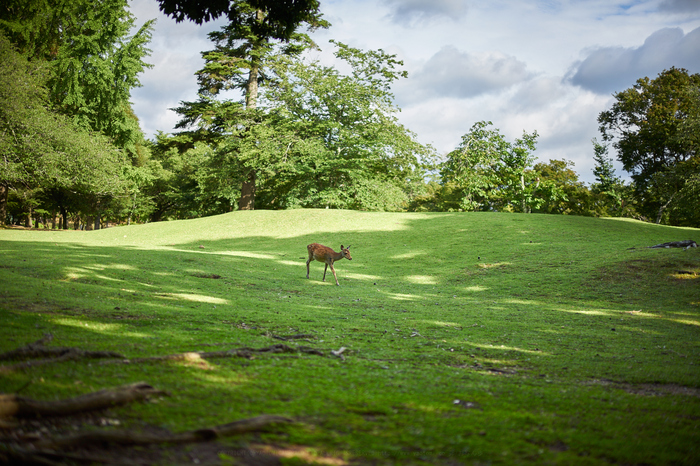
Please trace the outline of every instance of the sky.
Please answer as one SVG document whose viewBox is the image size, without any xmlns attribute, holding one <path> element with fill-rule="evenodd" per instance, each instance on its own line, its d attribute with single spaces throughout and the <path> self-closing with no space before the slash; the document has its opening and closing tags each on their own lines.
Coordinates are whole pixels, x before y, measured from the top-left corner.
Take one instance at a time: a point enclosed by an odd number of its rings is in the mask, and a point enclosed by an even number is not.
<svg viewBox="0 0 700 466">
<path fill-rule="evenodd" d="M 322 49 L 315 56 L 326 64 L 332 64 L 334 47 L 328 41 L 332 39 L 364 50 L 381 49 L 403 61 L 408 76 L 393 86 L 399 121 L 414 134 L 419 142 L 432 145 L 442 156 L 455 149 L 474 123 L 485 120 L 493 123 L 509 141 L 536 130 L 539 136 L 535 155 L 539 162 L 564 159 L 572 162 L 581 182 L 595 182 L 592 139 L 601 139 L 597 122 L 599 113 L 612 107 L 614 93 L 630 88 L 641 77 L 655 78 L 662 71 L 673 66 L 700 74 L 700 0 L 320 0 L 322 13 L 332 27 L 310 34 Z M 147 61 L 154 66 L 139 77 L 142 87 L 132 90 L 133 107 L 148 139 L 158 131 L 173 133 L 178 117 L 171 109 L 181 102 L 197 100 L 197 83 L 194 73 L 204 65 L 200 52 L 214 48 L 206 35 L 224 26 L 224 19 L 199 26 L 190 22 L 177 23 L 159 12 L 156 0 L 130 0 L 130 5 L 139 26 L 149 19 L 157 19 Z M 616 161 L 616 174 L 627 180 L 629 176 Z"/>
</svg>

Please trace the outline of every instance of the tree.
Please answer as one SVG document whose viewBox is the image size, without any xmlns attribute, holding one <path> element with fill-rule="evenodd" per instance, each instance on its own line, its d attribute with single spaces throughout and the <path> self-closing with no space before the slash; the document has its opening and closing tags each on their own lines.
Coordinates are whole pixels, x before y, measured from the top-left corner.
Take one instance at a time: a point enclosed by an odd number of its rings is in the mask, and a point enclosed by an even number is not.
<svg viewBox="0 0 700 466">
<path fill-rule="evenodd" d="M 132 36 L 128 36 L 135 23 L 135 17 L 129 12 L 127 0 L 107 0 L 99 2 L 84 0 L 59 0 L 52 2 L 41 0 L 9 0 L 9 6 L 0 13 L 0 27 L 6 30 L 16 45 L 25 55 L 48 63 L 50 71 L 48 82 L 50 100 L 57 110 L 73 118 L 76 123 L 87 129 L 98 131 L 110 137 L 117 146 L 124 148 L 136 162 L 143 162 L 142 148 L 144 139 L 129 101 L 131 89 L 140 85 L 137 76 L 149 66 L 143 60 L 150 52 L 146 47 L 151 37 L 154 20 L 148 21 Z"/>
<path fill-rule="evenodd" d="M 490 129 L 491 121 L 481 121 L 474 124 L 468 133 L 464 135 L 458 148 L 448 154 L 441 172 L 443 182 L 456 184 L 462 191 L 461 208 L 465 210 L 513 210 L 523 212 L 530 212 L 532 208 L 537 208 L 540 202 L 533 194 L 538 187 L 538 176 L 530 169 L 534 159 L 533 155 L 538 135 L 536 131 L 531 134 L 523 133 L 523 137 L 510 144 L 498 129 Z"/>
<path fill-rule="evenodd" d="M 223 15 L 228 17 L 230 25 L 234 27 L 243 26 L 248 20 L 251 9 L 262 13 L 263 19 L 253 25 L 253 33 L 259 37 L 266 37 L 281 40 L 289 40 L 296 32 L 299 25 L 303 23 L 312 24 L 320 19 L 319 8 L 320 4 L 319 0 L 210 0 L 206 2 L 199 0 L 158 0 L 161 11 L 174 18 L 178 22 L 188 19 L 200 24 L 217 18 Z"/>
<path fill-rule="evenodd" d="M 180 109 L 185 117 L 181 126 L 185 127 L 197 122 L 197 118 L 191 119 L 193 109 L 197 107 L 204 112 L 210 113 L 214 110 L 223 109 L 227 111 L 233 107 L 228 105 L 220 106 L 211 100 L 222 91 L 232 89 L 242 90 L 244 95 L 244 109 L 251 112 L 251 116 L 245 116 L 239 112 L 240 120 L 233 125 L 220 125 L 220 127 L 237 133 L 237 141 L 242 142 L 244 137 L 251 143 L 251 127 L 242 125 L 242 121 L 246 120 L 250 124 L 259 124 L 258 100 L 259 86 L 267 80 L 266 69 L 276 55 L 297 55 L 313 44 L 307 36 L 296 31 L 303 23 L 312 29 L 319 27 L 327 27 L 328 23 L 322 20 L 316 3 L 310 4 L 298 23 L 284 26 L 284 33 L 277 29 L 278 20 L 268 18 L 276 9 L 263 9 L 258 2 L 231 2 L 229 13 L 233 19 L 219 31 L 210 34 L 210 39 L 217 45 L 214 50 L 203 53 L 206 63 L 204 68 L 197 72 L 201 96 L 199 106 L 184 102 Z M 258 171 L 252 166 L 239 160 L 236 168 L 242 172 L 241 188 L 238 209 L 254 209 Z M 229 149 L 236 149 L 229 144 Z"/>
<path fill-rule="evenodd" d="M 45 197 L 48 192 L 61 193 L 61 200 L 57 205 L 67 226 L 67 206 L 64 201 L 69 193 L 79 192 L 106 195 L 118 194 L 123 188 L 120 168 L 126 161 L 122 154 L 103 137 L 87 131 L 77 126 L 66 117 L 48 110 L 47 92 L 43 85 L 46 79 L 45 69 L 28 61 L 14 50 L 9 41 L 0 33 L 0 93 L 0 155 L 2 159 L 0 170 L 0 218 L 5 221 L 7 199 L 10 189 L 31 191 L 33 196 L 38 196 L 40 191 Z"/>
<path fill-rule="evenodd" d="M 432 149 L 415 142 L 415 135 L 400 124 L 395 115 L 399 110 L 394 106 L 391 83 L 407 75 L 401 68 L 402 62 L 381 50 L 364 51 L 335 42 L 335 56 L 349 66 L 349 72 L 344 74 L 334 67 L 323 66 L 317 61 L 308 62 L 292 59 L 280 59 L 275 67 L 276 79 L 265 95 L 280 123 L 297 137 L 284 150 L 297 162 L 285 166 L 268 185 L 278 198 L 283 198 L 287 206 L 328 207 L 368 210 L 403 210 L 408 202 L 407 193 L 415 180 L 424 178 L 423 165 L 432 155 Z"/>
<path fill-rule="evenodd" d="M 129 101 L 131 89 L 139 84 L 137 77 L 148 65 L 142 60 L 150 53 L 146 47 L 150 37 L 153 21 L 148 21 L 132 36 L 128 36 L 134 24 L 134 17 L 128 10 L 127 0 L 107 0 L 99 3 L 86 0 L 27 1 L 9 0 L 7 6 L 0 10 L 0 28 L 6 31 L 20 51 L 34 62 L 41 63 L 47 72 L 43 85 L 48 89 L 48 98 L 53 110 L 70 117 L 74 124 L 89 132 L 100 132 L 129 156 L 121 170 L 120 178 L 131 191 L 130 195 L 116 197 L 106 194 L 86 193 L 84 198 L 59 194 L 60 190 L 52 189 L 43 193 L 52 192 L 61 203 L 69 199 L 80 204 L 79 210 L 94 217 L 98 228 L 102 212 L 125 210 L 122 199 L 135 197 L 139 187 L 138 181 L 147 178 L 142 167 L 148 158 L 145 140 Z"/>
<path fill-rule="evenodd" d="M 209 156 L 213 150 L 206 142 L 196 141 L 192 134 L 186 133 L 171 136 L 160 132 L 156 137 L 149 168 L 154 175 L 144 190 L 151 202 L 151 208 L 147 211 L 150 221 L 193 218 L 229 211 L 230 201 L 224 205 L 220 196 L 211 193 L 201 185 L 201 173 L 209 162 Z"/>
<path fill-rule="evenodd" d="M 596 215 L 607 217 L 607 216 L 620 217 L 633 215 L 632 187 L 626 185 L 620 178 L 615 175 L 612 158 L 608 154 L 608 146 L 600 143 L 593 137 L 593 159 L 596 163 L 593 172 L 596 178 L 596 182 L 591 185 L 591 191 L 593 194 L 596 207 Z"/>
<path fill-rule="evenodd" d="M 616 100 L 611 109 L 600 113 L 598 120 L 604 141 L 612 141 L 624 169 L 632 174 L 636 191 L 643 214 L 661 221 L 665 211 L 683 188 L 690 173 L 684 167 L 695 164 L 690 161 L 698 156 L 699 143 L 697 135 L 693 137 L 692 122 L 697 121 L 700 110 L 697 101 L 697 91 L 700 87 L 700 74 L 691 75 L 684 69 L 671 68 L 660 73 L 656 79 L 642 78 L 631 88 L 613 95 Z"/>
<path fill-rule="evenodd" d="M 578 174 L 572 169 L 574 165 L 573 161 L 561 160 L 551 160 L 547 163 L 539 163 L 534 166 L 534 170 L 540 179 L 540 183 L 534 195 L 543 202 L 533 211 L 542 213 L 555 214 L 580 215 L 594 215 L 591 211 L 591 194 L 583 182 L 579 181 Z"/>
</svg>

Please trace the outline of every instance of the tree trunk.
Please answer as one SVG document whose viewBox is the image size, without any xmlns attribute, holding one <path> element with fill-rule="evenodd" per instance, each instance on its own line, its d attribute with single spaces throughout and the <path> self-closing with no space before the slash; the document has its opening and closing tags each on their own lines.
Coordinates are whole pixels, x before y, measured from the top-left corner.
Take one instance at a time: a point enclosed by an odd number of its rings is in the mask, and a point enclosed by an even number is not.
<svg viewBox="0 0 700 466">
<path fill-rule="evenodd" d="M 68 222 L 67 211 L 65 207 L 64 206 L 60 206 L 61 217 L 61 221 L 60 228 L 65 230 L 69 229 Z"/>
<path fill-rule="evenodd" d="M 247 179 L 242 183 L 241 192 L 241 196 L 239 202 L 239 210 L 254 210 L 255 199 L 256 179 L 256 174 L 254 170 L 251 170 L 248 175 Z"/>
<path fill-rule="evenodd" d="M 8 186 L 4 184 L 0 184 L 0 225 L 5 224 L 7 219 L 7 210 L 8 190 L 9 192 Z"/>
<path fill-rule="evenodd" d="M 246 94 L 245 98 L 246 104 L 246 109 L 255 109 L 257 106 L 258 90 L 258 84 L 260 64 L 260 60 L 258 52 L 261 48 L 262 44 L 260 39 L 256 39 L 253 44 L 253 52 L 251 58 L 251 65 L 246 90 Z M 254 169 L 251 169 L 246 178 L 242 183 L 241 190 L 241 196 L 239 200 L 239 210 L 254 210 L 256 185 L 256 173 Z M 263 19 L 263 11 L 257 10 L 257 18 L 260 23 Z"/>
<path fill-rule="evenodd" d="M 33 216 L 33 211 L 30 207 L 26 217 L 25 226 L 27 228 L 32 228 L 33 226 L 33 221 L 32 214 Z"/>
<path fill-rule="evenodd" d="M 662 219 L 663 213 L 670 204 L 673 199 L 675 195 L 675 193 L 674 193 L 667 202 L 660 207 L 657 216 L 656 220 L 656 224 L 660 224 L 660 223 Z"/>
</svg>

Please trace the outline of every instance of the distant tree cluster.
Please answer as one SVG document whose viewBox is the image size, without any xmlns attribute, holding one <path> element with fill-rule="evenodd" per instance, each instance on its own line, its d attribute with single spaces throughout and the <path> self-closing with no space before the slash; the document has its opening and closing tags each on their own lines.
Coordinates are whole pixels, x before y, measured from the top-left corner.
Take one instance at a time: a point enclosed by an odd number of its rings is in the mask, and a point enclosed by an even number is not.
<svg viewBox="0 0 700 466">
<path fill-rule="evenodd" d="M 0 169 L 0 217 L 4 222 L 21 223 L 30 227 L 37 221 L 61 228 L 69 228 L 69 216 L 77 227 L 99 228 L 105 215 L 118 220 L 128 219 L 134 212 L 134 201 L 146 175 L 141 168 L 148 158 L 146 143 L 129 101 L 131 89 L 138 84 L 137 76 L 148 66 L 143 60 L 147 54 L 152 22 L 145 23 L 135 34 L 129 35 L 134 23 L 126 0 L 108 0 L 101 2 L 82 0 L 58 0 L 50 2 L 37 0 L 8 0 L 0 10 L 0 151 L 3 160 Z"/>
<path fill-rule="evenodd" d="M 96 3 L 86 0 L 8 0 L 0 13 L 0 221 L 33 227 L 40 222 L 44 228 L 99 228 L 103 225 L 200 217 L 238 209 L 337 208 L 376 211 L 486 211 L 632 217 L 675 225 L 700 226 L 700 158 L 700 76 L 674 67 L 654 79 L 642 78 L 631 88 L 615 94 L 614 106 L 598 116 L 602 141 L 592 139 L 595 182 L 589 186 L 580 181 L 570 162 L 563 159 L 536 164 L 537 131 L 509 142 L 490 121 L 475 122 L 455 149 L 441 158 L 398 122 L 391 85 L 406 76 L 399 59 L 381 50 L 363 51 L 334 41 L 335 55 L 345 72 L 309 59 L 307 51 L 318 47 L 304 31 L 330 26 L 320 15 L 318 0 L 224 0 L 204 3 L 194 0 L 158 0 L 162 10 L 179 21 L 187 19 L 200 23 L 224 15 L 230 22 L 210 36 L 214 48 L 203 53 L 205 66 L 196 73 L 200 94 L 196 101 L 179 103 L 179 131 L 173 134 L 159 133 L 153 142 L 145 140 L 128 99 L 145 68 L 153 21 L 136 28 L 126 0 L 108 0 Z M 633 180 L 627 185 L 615 173 L 610 147 Z"/>
</svg>

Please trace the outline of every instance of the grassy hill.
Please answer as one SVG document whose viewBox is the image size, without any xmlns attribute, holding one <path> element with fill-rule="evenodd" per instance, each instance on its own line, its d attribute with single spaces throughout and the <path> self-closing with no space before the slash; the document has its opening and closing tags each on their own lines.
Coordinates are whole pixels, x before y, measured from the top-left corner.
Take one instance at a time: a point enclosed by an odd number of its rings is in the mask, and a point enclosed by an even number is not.
<svg viewBox="0 0 700 466">
<path fill-rule="evenodd" d="M 163 464 L 187 461 L 246 464 L 243 452 L 279 458 L 285 464 L 699 464 L 700 456 L 700 249 L 646 249 L 653 244 L 690 239 L 700 241 L 700 230 L 653 225 L 632 221 L 561 216 L 482 213 L 373 213 L 331 210 L 245 211 L 203 219 L 112 228 L 93 232 L 0 230 L 0 352 L 12 350 L 52 333 L 52 346 L 119 352 L 131 361 L 72 360 L 0 372 L 0 391 L 43 400 L 54 400 L 131 382 L 144 381 L 169 392 L 170 396 L 120 407 L 79 421 L 88 426 L 101 423 L 140 432 L 157 429 L 180 432 L 265 414 L 288 416 L 295 422 L 202 446 L 145 447 L 128 455 L 144 455 Z M 318 242 L 336 249 L 350 243 L 353 260 L 336 262 L 339 288 L 330 273 L 322 283 L 323 263 L 312 262 L 310 280 L 306 280 L 306 244 Z M 143 358 L 188 352 L 270 347 L 284 343 L 290 352 L 189 360 L 138 360 Z"/>
</svg>

